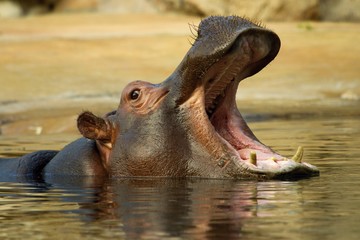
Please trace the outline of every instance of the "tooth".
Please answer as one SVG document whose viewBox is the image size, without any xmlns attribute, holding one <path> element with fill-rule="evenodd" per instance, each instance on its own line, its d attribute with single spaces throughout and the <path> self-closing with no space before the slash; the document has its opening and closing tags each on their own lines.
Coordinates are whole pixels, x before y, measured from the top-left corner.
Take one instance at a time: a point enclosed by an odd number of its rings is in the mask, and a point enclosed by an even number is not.
<svg viewBox="0 0 360 240">
<path fill-rule="evenodd" d="M 301 163 L 301 162 L 303 155 L 304 150 L 302 146 L 299 146 L 295 154 L 292 158 L 295 162 Z"/>
<path fill-rule="evenodd" d="M 112 149 L 112 143 L 108 142 L 109 143 L 103 143 L 103 146 L 104 144 L 107 148 Z"/>
<path fill-rule="evenodd" d="M 257 164 L 257 159 L 256 152 L 255 151 L 251 151 L 250 154 L 250 163 L 256 166 Z"/>
<path fill-rule="evenodd" d="M 269 159 L 275 162 L 276 160 L 276 158 L 274 157 L 272 157 Z"/>
</svg>

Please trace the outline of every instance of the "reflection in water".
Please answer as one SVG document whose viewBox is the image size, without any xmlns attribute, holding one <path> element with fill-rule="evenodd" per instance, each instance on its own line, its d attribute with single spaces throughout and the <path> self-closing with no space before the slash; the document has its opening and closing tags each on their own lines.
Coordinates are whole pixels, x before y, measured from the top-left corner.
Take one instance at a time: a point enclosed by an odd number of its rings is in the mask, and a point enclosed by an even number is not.
<svg viewBox="0 0 360 240">
<path fill-rule="evenodd" d="M 301 201 L 300 186 L 295 182 L 258 182 L 250 181 L 240 182 L 224 180 L 180 179 L 124 179 L 104 180 L 104 182 L 82 181 L 85 179 L 71 179 L 59 182 L 53 179 L 48 183 L 39 183 L 25 184 L 5 183 L 0 187 L 2 229 L 11 230 L 21 226 L 25 231 L 11 233 L 15 236 L 38 234 L 50 237 L 56 230 L 58 234 L 65 232 L 73 237 L 80 236 L 102 236 L 106 234 L 113 236 L 125 236 L 129 239 L 168 237 L 177 237 L 202 239 L 206 238 L 223 239 L 234 239 L 246 233 L 245 228 L 248 233 L 253 233 L 250 219 L 255 218 L 261 218 L 274 217 L 273 209 L 280 213 L 278 206 L 287 203 L 293 203 L 292 211 L 304 211 Z M 283 195 L 284 199 L 277 200 L 277 195 Z M 92 226 L 84 232 L 86 224 Z M 270 232 L 263 236 L 271 236 Z"/>
<path fill-rule="evenodd" d="M 0 182 L 0 238 L 9 238 L 13 237 L 34 239 L 55 237 L 60 238 L 117 238 L 138 239 L 143 238 L 158 239 L 171 237 L 185 239 L 335 239 L 357 239 L 360 234 L 358 226 L 360 202 L 360 158 L 359 119 L 354 119 L 270 120 L 252 123 L 252 127 L 259 138 L 285 155 L 292 155 L 298 145 L 305 146 L 305 160 L 318 166 L 321 171 L 320 177 L 296 181 L 240 181 L 205 179 L 186 179 L 147 178 L 141 179 L 57 178 L 46 179 L 42 182 L 33 181 L 20 183 L 6 181 Z M 0 146 L 0 154 L 5 154 L 9 149 L 4 152 Z"/>
</svg>

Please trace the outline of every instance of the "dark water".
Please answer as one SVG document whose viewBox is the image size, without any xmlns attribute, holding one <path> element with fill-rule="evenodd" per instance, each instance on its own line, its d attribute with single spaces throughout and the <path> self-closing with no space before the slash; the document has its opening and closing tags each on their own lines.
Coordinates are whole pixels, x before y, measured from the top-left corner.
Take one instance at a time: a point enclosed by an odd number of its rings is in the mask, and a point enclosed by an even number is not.
<svg viewBox="0 0 360 240">
<path fill-rule="evenodd" d="M 360 119 L 356 117 L 340 118 L 308 118 L 304 119 L 269 119 L 250 124 L 257 136 L 263 141 L 285 155 L 293 155 L 298 145 L 305 147 L 305 160 L 319 167 L 322 176 L 298 181 L 240 181 L 197 179 L 116 179 L 112 180 L 92 179 L 49 179 L 45 182 L 0 182 L 0 239 L 99 239 L 114 238 L 123 239 L 305 239 L 360 239 Z M 46 142 L 46 148 L 57 148 L 72 136 L 66 136 L 57 141 L 60 136 L 44 136 L 44 137 L 0 138 L 0 155 L 14 155 L 44 147 Z"/>
</svg>

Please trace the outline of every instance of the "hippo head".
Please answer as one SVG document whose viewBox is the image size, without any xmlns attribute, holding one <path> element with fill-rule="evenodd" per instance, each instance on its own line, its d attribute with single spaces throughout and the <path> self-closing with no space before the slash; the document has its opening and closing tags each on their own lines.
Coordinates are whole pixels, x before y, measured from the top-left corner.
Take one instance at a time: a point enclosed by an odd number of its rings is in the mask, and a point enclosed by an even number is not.
<svg viewBox="0 0 360 240">
<path fill-rule="evenodd" d="M 284 178 L 300 178 L 318 175 L 320 171 L 315 167 L 302 161 L 303 150 L 301 147 L 292 159 L 282 156 L 259 141 L 248 126 L 236 106 L 236 92 L 240 81 L 258 72 L 274 59 L 280 49 L 280 40 L 276 34 L 244 18 L 233 16 L 229 17 L 210 17 L 203 20 L 198 27 L 197 38 L 183 60 L 171 76 L 160 84 L 153 84 L 141 81 L 132 82 L 123 91 L 118 109 L 103 118 L 98 117 L 87 111 L 78 117 L 78 129 L 87 138 L 96 140 L 100 155 L 104 166 L 112 176 L 154 176 L 228 178 L 257 178 L 261 179 Z"/>
</svg>

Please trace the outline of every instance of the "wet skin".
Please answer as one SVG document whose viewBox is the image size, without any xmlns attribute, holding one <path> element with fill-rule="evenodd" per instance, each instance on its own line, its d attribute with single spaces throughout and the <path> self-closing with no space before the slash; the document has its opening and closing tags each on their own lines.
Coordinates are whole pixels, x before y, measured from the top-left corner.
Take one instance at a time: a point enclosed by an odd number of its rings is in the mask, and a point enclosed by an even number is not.
<svg viewBox="0 0 360 240">
<path fill-rule="evenodd" d="M 123 90 L 118 108 L 104 117 L 98 117 L 89 112 L 82 113 L 78 118 L 78 129 L 84 137 L 71 143 L 59 152 L 51 151 L 44 151 L 27 155 L 17 159 L 5 159 L 0 162 L 0 174 L 25 175 L 44 177 L 63 175 L 88 175 L 121 177 L 138 176 L 190 177 L 221 178 L 256 178 L 260 179 L 289 178 L 302 178 L 320 175 L 318 169 L 314 166 L 302 161 L 303 149 L 300 147 L 292 159 L 283 156 L 261 143 L 251 131 L 237 108 L 235 99 L 238 86 L 242 80 L 257 73 L 275 58 L 280 48 L 280 40 L 275 33 L 245 19 L 231 16 L 232 17 L 210 17 L 203 20 L 199 25 L 195 42 L 173 74 L 160 84 L 153 84 L 142 81 L 132 82 Z"/>
</svg>

